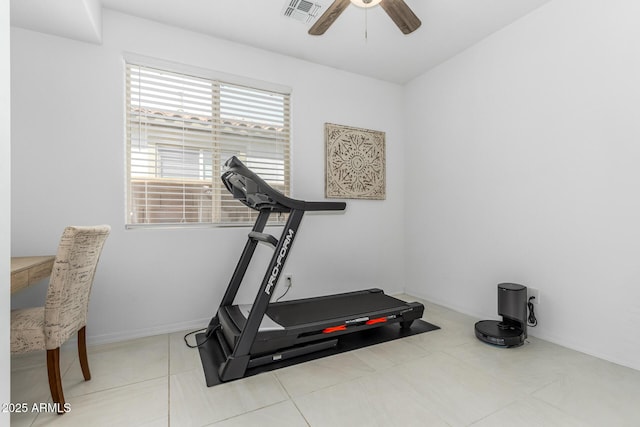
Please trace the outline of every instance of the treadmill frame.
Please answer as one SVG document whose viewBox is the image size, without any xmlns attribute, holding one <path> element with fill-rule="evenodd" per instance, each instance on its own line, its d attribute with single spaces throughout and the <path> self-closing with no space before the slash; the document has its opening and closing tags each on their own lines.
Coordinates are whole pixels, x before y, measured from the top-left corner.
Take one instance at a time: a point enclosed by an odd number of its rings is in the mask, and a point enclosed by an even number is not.
<svg viewBox="0 0 640 427">
<path fill-rule="evenodd" d="M 251 349 L 258 335 L 261 322 L 269 306 L 271 298 L 281 275 L 295 239 L 305 211 L 309 210 L 313 211 L 344 210 L 347 205 L 343 202 L 307 202 L 288 198 L 272 188 L 233 156 L 225 164 L 227 170 L 222 176 L 223 181 L 234 197 L 246 205 L 259 211 L 258 215 L 216 314 L 210 321 L 206 334 L 206 340 L 216 340 L 225 360 L 218 367 L 218 376 L 222 382 L 242 378 L 248 368 L 337 346 L 338 341 L 337 336 L 361 330 L 381 326 L 377 324 L 365 324 L 357 325 L 349 330 L 341 329 L 323 338 L 312 340 L 304 340 L 302 344 L 278 350 L 273 354 L 261 353 L 252 356 Z M 259 242 L 264 242 L 274 247 L 274 253 L 271 259 L 243 328 L 239 330 L 239 335 L 231 347 L 224 334 L 230 333 L 235 336 L 235 333 L 222 331 L 228 321 L 221 318 L 221 309 L 232 306 L 255 250 Z M 270 215 L 277 212 L 288 212 L 289 216 L 279 239 L 263 232 Z M 403 313 L 389 316 L 390 322 L 400 322 L 404 326 L 410 325 L 413 320 L 422 316 L 424 307 L 418 303 L 407 303 L 406 318 Z"/>
</svg>

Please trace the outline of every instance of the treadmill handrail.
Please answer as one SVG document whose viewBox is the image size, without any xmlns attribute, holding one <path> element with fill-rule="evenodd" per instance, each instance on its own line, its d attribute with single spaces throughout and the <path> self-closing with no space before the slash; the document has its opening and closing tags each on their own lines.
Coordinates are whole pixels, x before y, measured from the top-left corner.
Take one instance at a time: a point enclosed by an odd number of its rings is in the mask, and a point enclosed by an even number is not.
<svg viewBox="0 0 640 427">
<path fill-rule="evenodd" d="M 287 212 L 291 210 L 314 211 L 326 211 L 343 210 L 347 207 L 345 202 L 314 201 L 306 201 L 287 197 L 279 191 L 272 187 L 240 161 L 236 156 L 233 156 L 225 162 L 225 170 L 221 176 L 221 178 L 226 187 L 234 196 L 237 199 L 247 206 L 258 211 L 266 209 L 272 211 Z"/>
</svg>

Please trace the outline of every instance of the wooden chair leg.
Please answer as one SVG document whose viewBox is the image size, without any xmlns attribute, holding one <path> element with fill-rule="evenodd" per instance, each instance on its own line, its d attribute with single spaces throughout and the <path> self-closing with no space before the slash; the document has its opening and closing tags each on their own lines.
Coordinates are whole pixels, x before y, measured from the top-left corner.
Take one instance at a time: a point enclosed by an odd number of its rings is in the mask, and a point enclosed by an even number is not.
<svg viewBox="0 0 640 427">
<path fill-rule="evenodd" d="M 82 371 L 85 381 L 91 380 L 91 376 L 89 368 L 87 352 L 86 343 L 86 326 L 81 328 L 78 332 L 78 349 L 79 359 Z"/>
<path fill-rule="evenodd" d="M 52 350 L 47 350 L 47 366 L 50 390 L 53 402 L 58 404 L 58 413 L 64 413 L 64 407 L 65 403 L 60 372 L 60 347 Z"/>
</svg>

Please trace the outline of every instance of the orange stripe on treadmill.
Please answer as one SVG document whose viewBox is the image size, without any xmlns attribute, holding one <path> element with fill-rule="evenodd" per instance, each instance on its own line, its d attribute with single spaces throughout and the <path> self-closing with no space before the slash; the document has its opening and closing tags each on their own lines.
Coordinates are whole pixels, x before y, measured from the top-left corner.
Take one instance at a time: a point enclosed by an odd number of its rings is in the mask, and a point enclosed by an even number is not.
<svg viewBox="0 0 640 427">
<path fill-rule="evenodd" d="M 379 323 L 383 323 L 387 321 L 387 318 L 385 317 L 380 317 L 382 318 L 377 318 L 368 320 L 366 323 L 368 325 L 376 324 Z"/>
<path fill-rule="evenodd" d="M 338 331 L 342 331 L 346 330 L 346 325 L 342 325 L 338 326 L 325 328 L 322 332 L 322 333 L 326 334 Z"/>
</svg>

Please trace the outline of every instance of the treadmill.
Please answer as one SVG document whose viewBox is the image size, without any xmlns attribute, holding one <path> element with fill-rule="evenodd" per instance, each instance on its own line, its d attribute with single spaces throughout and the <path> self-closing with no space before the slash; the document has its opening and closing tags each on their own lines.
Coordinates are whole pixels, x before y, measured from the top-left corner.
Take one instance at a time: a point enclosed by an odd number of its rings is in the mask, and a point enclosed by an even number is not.
<svg viewBox="0 0 640 427">
<path fill-rule="evenodd" d="M 346 208 L 345 202 L 311 202 L 289 198 L 273 188 L 247 167 L 234 155 L 225 164 L 222 181 L 236 199 L 259 213 L 217 312 L 210 322 L 205 335 L 207 341 L 212 342 L 221 358 L 217 373 L 220 381 L 228 381 L 244 377 L 247 370 L 262 365 L 292 358 L 338 346 L 341 336 L 397 323 L 403 328 L 409 328 L 414 320 L 422 317 L 425 306 L 416 302 L 408 303 L 384 294 L 381 289 L 371 289 L 318 297 L 272 303 L 271 299 L 287 259 L 304 213 L 308 211 L 340 211 Z M 274 247 L 274 252 L 255 299 L 252 305 L 235 305 L 234 300 L 259 241 Z M 271 213 L 289 213 L 288 218 L 279 239 L 263 231 Z"/>
</svg>

